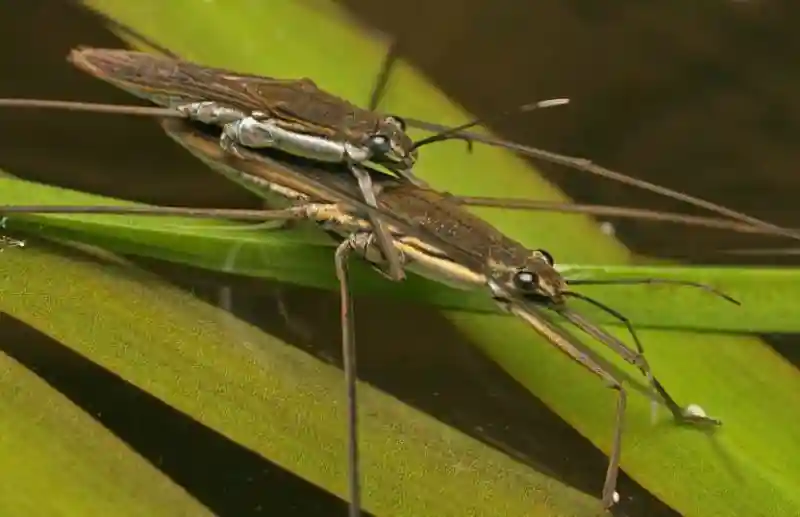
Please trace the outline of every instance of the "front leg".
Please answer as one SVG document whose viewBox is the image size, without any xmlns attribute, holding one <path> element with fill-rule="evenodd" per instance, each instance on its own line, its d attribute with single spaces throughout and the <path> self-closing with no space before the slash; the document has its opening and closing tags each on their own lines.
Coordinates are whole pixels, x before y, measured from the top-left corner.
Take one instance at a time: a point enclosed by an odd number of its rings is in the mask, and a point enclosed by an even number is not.
<svg viewBox="0 0 800 517">
<path fill-rule="evenodd" d="M 241 159 L 245 159 L 240 151 L 241 147 L 254 149 L 263 148 L 276 148 L 293 154 L 304 155 L 294 151 L 290 145 L 286 146 L 286 140 L 291 145 L 293 139 L 300 139 L 303 135 L 280 129 L 273 119 L 260 120 L 252 116 L 243 116 L 223 124 L 220 139 L 220 146 L 223 150 L 236 156 Z"/>
<path fill-rule="evenodd" d="M 192 120 L 206 124 L 222 126 L 249 116 L 244 112 L 237 109 L 227 107 L 214 101 L 200 101 L 176 106 L 175 109 Z"/>
<path fill-rule="evenodd" d="M 240 151 L 241 147 L 254 149 L 265 148 L 273 148 L 282 150 L 291 154 L 303 156 L 303 148 L 294 149 L 291 144 L 296 143 L 292 140 L 299 140 L 303 138 L 301 134 L 280 129 L 273 119 L 259 120 L 251 116 L 244 116 L 223 125 L 220 140 L 220 146 L 223 150 L 236 156 L 241 159 L 245 159 Z"/>
<path fill-rule="evenodd" d="M 239 129 L 239 121 L 235 121 L 224 125 L 219 141 L 220 146 L 223 151 L 232 155 L 240 159 L 245 159 L 239 149 L 240 138 Z"/>
<path fill-rule="evenodd" d="M 367 156 L 363 150 L 355 148 L 338 139 L 313 134 L 313 127 L 308 127 L 306 131 L 288 127 L 279 118 L 256 118 L 265 116 L 254 112 L 253 116 L 247 116 L 233 121 L 223 126 L 221 143 L 226 150 L 234 149 L 238 146 L 250 149 L 260 149 L 267 148 L 276 149 L 292 155 L 326 163 L 341 163 L 354 156 L 355 161 L 359 163 L 365 160 Z"/>
<path fill-rule="evenodd" d="M 397 281 L 404 279 L 404 272 L 400 261 L 399 252 L 394 245 L 394 242 L 384 222 L 377 216 L 373 214 L 368 214 L 368 218 L 371 224 L 377 245 L 382 253 L 386 263 L 386 271 L 384 271 L 392 280 Z M 350 159 L 348 159 L 351 172 L 357 180 L 363 198 L 366 203 L 374 208 L 378 208 L 375 190 L 370 176 L 368 171 L 362 168 Z"/>
<path fill-rule="evenodd" d="M 404 279 L 404 275 L 400 277 L 394 275 L 377 238 L 375 232 L 365 232 L 357 233 L 350 237 L 350 248 L 357 253 L 366 261 L 370 264 L 375 271 L 385 278 L 394 281 L 400 281 Z M 400 268 L 404 268 L 407 263 L 407 257 L 401 250 L 393 246 Z"/>
</svg>

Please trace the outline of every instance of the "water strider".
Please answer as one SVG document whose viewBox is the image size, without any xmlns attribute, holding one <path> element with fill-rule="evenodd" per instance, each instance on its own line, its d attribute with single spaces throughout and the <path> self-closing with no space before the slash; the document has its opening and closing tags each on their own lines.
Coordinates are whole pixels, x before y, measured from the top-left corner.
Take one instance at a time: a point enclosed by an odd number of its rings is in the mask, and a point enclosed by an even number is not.
<svg viewBox="0 0 800 517">
<path fill-rule="evenodd" d="M 243 148 L 268 148 L 323 162 L 346 163 L 358 181 L 364 200 L 375 208 L 376 202 L 370 176 L 362 166 L 368 162 L 380 164 L 416 186 L 426 186 L 411 173 L 420 146 L 456 137 L 502 147 L 523 155 L 586 171 L 695 205 L 744 223 L 765 228 L 795 238 L 800 238 L 800 232 L 782 228 L 701 199 L 600 167 L 586 160 L 557 154 L 463 131 L 482 121 L 474 120 L 454 128 L 379 113 L 373 109 L 364 109 L 320 89 L 311 79 L 278 79 L 203 66 L 174 57 L 117 49 L 83 48 L 72 50 L 68 59 L 81 70 L 167 109 L 160 112 L 153 108 L 96 105 L 93 109 L 91 104 L 19 99 L 0 99 L 0 106 L 39 107 L 92 110 L 100 112 L 184 117 L 221 128 L 220 145 L 228 152 L 239 154 Z M 389 236 L 379 219 L 371 219 L 379 246 L 387 260 L 383 272 L 393 280 L 401 280 L 403 273 Z M 372 97 L 372 104 L 376 105 L 391 69 L 395 54 L 390 51 Z M 438 133 L 414 143 L 406 133 L 406 124 Z M 555 99 L 522 106 L 521 111 L 564 104 L 567 99 Z"/>
<path fill-rule="evenodd" d="M 309 140 L 302 131 L 314 126 L 303 119 L 294 127 L 290 116 L 280 119 L 285 125 L 243 123 L 250 117 L 259 123 L 256 111 L 235 113 L 224 110 L 225 95 L 211 100 L 201 97 L 193 102 L 168 94 L 160 101 L 181 109 L 109 108 L 105 111 L 193 118 L 218 125 L 216 133 L 202 131 L 179 120 L 164 121 L 168 132 L 191 151 L 249 188 L 288 199 L 294 207 L 263 213 L 193 211 L 194 215 L 238 216 L 263 219 L 311 218 L 342 240 L 336 254 L 337 272 L 341 282 L 343 315 L 343 349 L 350 404 L 351 514 L 357 515 L 360 507 L 355 390 L 355 358 L 350 301 L 347 285 L 347 255 L 356 249 L 382 271 L 386 261 L 396 260 L 395 269 L 406 267 L 436 280 L 466 288 L 483 288 L 504 308 L 527 322 L 550 342 L 608 382 L 619 394 L 614 439 L 602 497 L 607 506 L 614 502 L 625 394 L 619 375 L 580 342 L 552 321 L 553 316 L 561 316 L 603 343 L 646 373 L 677 421 L 716 424 L 714 420 L 692 411 L 685 412 L 652 376 L 634 332 L 635 351 L 570 309 L 565 301 L 571 297 L 582 298 L 567 286 L 582 283 L 565 279 L 556 270 L 550 253 L 525 249 L 478 218 L 459 208 L 459 204 L 496 205 L 497 200 L 461 199 L 426 189 L 401 167 L 399 181 L 385 175 L 364 176 L 365 167 L 356 167 L 357 184 L 349 178 L 351 142 L 338 141 L 323 131 L 321 139 Z M 736 225 L 749 231 L 797 237 L 799 234 L 698 199 L 597 167 L 587 161 L 558 155 L 424 122 L 372 114 L 405 135 L 405 124 L 440 132 L 426 141 L 431 142 L 456 137 L 505 147 L 521 153 L 592 172 L 712 209 L 740 222 L 714 220 L 717 226 Z M 256 136 L 263 130 L 284 138 L 276 148 L 320 162 L 314 163 L 286 155 L 280 157 L 251 149 L 244 145 L 242 129 L 249 127 Z M 370 153 L 369 161 L 406 164 L 403 160 L 416 160 L 415 147 L 401 160 L 398 150 L 387 149 L 381 137 L 362 142 L 361 158 Z M 296 85 L 301 96 L 294 97 L 304 109 L 325 111 L 326 103 L 303 103 L 330 97 L 307 95 L 311 90 L 321 92 L 311 81 L 302 81 L 282 81 Z M 202 75 L 210 70 L 227 74 L 246 86 L 265 81 L 281 81 L 190 64 Z M 155 67 L 155 74 L 168 85 L 182 73 Z M 620 318 L 630 328 L 628 321 L 601 304 L 601 308 Z M 693 224 L 681 216 L 660 216 Z M 321 159 L 322 153 L 333 150 L 330 160 Z M 83 49 L 80 58 L 98 50 Z M 112 207 L 106 213 L 131 210 Z M 25 211 L 2 207 L 8 213 Z M 381 239 L 383 223 L 388 237 Z"/>
<path fill-rule="evenodd" d="M 365 201 L 374 207 L 376 202 L 370 176 L 363 168 L 363 164 L 371 162 L 382 165 L 414 184 L 426 185 L 412 173 L 419 147 L 446 137 L 447 131 L 415 143 L 406 133 L 405 123 L 398 117 L 363 109 L 321 89 L 310 79 L 278 79 L 205 66 L 171 57 L 118 49 L 83 48 L 73 49 L 68 60 L 82 71 L 154 103 L 174 110 L 192 120 L 221 127 L 220 144 L 225 151 L 238 155 L 242 148 L 268 148 L 323 162 L 346 163 L 358 182 Z M 387 259 L 386 275 L 395 280 L 402 279 L 403 272 L 385 229 L 379 219 L 372 220 L 379 246 Z M 522 108 L 531 109 L 562 104 L 564 99 L 531 104 Z"/>
<path fill-rule="evenodd" d="M 268 152 L 243 149 L 240 155 L 228 154 L 217 145 L 218 129 L 177 119 L 166 119 L 161 122 L 168 134 L 196 156 L 225 175 L 256 190 L 268 191 L 285 199 L 287 207 L 271 211 L 210 210 L 170 208 L 166 209 L 109 207 L 0 207 L 0 212 L 9 216 L 23 212 L 165 213 L 258 219 L 311 219 L 339 240 L 334 260 L 341 289 L 344 368 L 348 392 L 351 516 L 360 512 L 360 480 L 358 455 L 355 350 L 352 309 L 348 287 L 347 258 L 355 250 L 378 268 L 382 266 L 383 256 L 376 247 L 370 219 L 363 215 L 371 211 L 386 222 L 403 267 L 434 280 L 464 289 L 483 289 L 505 310 L 521 318 L 548 341 L 608 383 L 618 394 L 614 438 L 602 495 L 605 504 L 610 507 L 617 499 L 615 489 L 620 457 L 622 424 L 627 392 L 621 375 L 588 347 L 555 322 L 560 317 L 607 346 L 626 361 L 638 367 L 648 377 L 656 396 L 679 423 L 717 425 L 717 421 L 695 410 L 687 410 L 677 403 L 655 377 L 643 355 L 643 349 L 629 321 L 603 304 L 571 290 L 571 286 L 599 283 L 624 284 L 633 282 L 682 284 L 704 289 L 730 301 L 734 301 L 707 286 L 668 280 L 646 279 L 614 281 L 570 280 L 556 270 L 552 256 L 544 250 L 530 250 L 499 232 L 486 222 L 462 208 L 459 198 L 424 188 L 372 170 L 379 211 L 361 201 L 358 185 L 344 165 L 318 162 Z M 628 328 L 636 347 L 632 349 L 572 309 L 567 302 L 571 298 L 578 298 L 593 304 L 617 318 Z M 766 232 L 763 228 L 751 227 L 752 232 Z M 720 224 L 733 224 L 727 221 L 716 221 Z"/>
<path fill-rule="evenodd" d="M 127 89 L 136 95 L 166 106 L 189 95 L 191 102 L 182 104 L 181 113 L 163 109 L 159 115 L 208 117 L 218 123 L 233 124 L 220 137 L 235 145 L 238 128 L 250 125 L 265 113 L 270 116 L 265 131 L 272 132 L 271 124 L 280 128 L 278 142 L 262 142 L 274 148 L 286 144 L 284 151 L 296 151 L 324 160 L 331 149 L 337 149 L 334 159 L 346 158 L 350 166 L 358 156 L 380 163 L 411 182 L 421 184 L 411 171 L 420 145 L 455 138 L 506 148 L 522 155 L 594 174 L 697 206 L 751 226 L 796 239 L 800 238 L 800 231 L 786 229 L 702 199 L 601 167 L 586 159 L 559 154 L 464 131 L 480 122 L 475 120 L 455 128 L 410 118 L 378 113 L 377 108 L 399 54 L 397 40 L 391 42 L 370 98 L 369 107 L 365 110 L 320 89 L 310 79 L 284 80 L 205 67 L 187 62 L 168 49 L 132 28 L 89 6 L 82 6 L 115 30 L 161 54 L 163 61 L 144 59 L 155 66 L 146 73 L 125 60 L 142 54 L 117 50 L 87 49 L 75 51 L 73 62 L 95 76 Z M 90 104 L 19 99 L 0 99 L 0 106 L 47 107 L 145 115 L 148 109 L 106 105 L 94 110 Z M 239 84 L 231 89 L 231 84 L 221 86 L 225 93 L 222 98 L 191 98 L 214 85 L 189 81 L 189 91 L 181 89 L 181 79 L 192 78 L 191 70 L 213 78 L 223 74 Z M 389 263 L 388 274 L 393 279 L 401 278 L 396 254 L 389 248 L 384 229 L 379 221 L 372 219 L 381 248 Z M 359 178 L 362 195 L 374 207 L 374 198 L 369 187 L 369 177 L 356 168 L 351 169 Z M 405 133 L 406 126 L 439 133 L 414 143 Z M 232 95 L 244 103 L 244 117 L 226 118 L 242 108 L 225 104 Z M 265 98 L 258 85 L 267 85 L 267 90 L 280 93 L 276 98 Z M 169 72 L 169 64 L 189 74 L 180 78 Z M 244 84 L 253 84 L 243 96 L 235 93 Z M 102 65 L 103 56 L 110 59 L 111 68 Z M 114 56 L 123 58 L 114 71 Z M 266 101 L 266 108 L 250 105 Z M 356 155 L 350 155 L 354 145 L 357 149 Z M 535 104 L 520 108 L 536 108 Z M 93 64 L 92 57 L 101 59 Z"/>
</svg>

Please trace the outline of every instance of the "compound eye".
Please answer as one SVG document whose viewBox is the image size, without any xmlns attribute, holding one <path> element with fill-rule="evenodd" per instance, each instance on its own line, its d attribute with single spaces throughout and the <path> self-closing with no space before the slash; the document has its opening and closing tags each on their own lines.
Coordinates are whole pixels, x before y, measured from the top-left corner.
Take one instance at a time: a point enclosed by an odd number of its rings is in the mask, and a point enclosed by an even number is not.
<svg viewBox="0 0 800 517">
<path fill-rule="evenodd" d="M 382 135 L 374 135 L 370 140 L 370 148 L 374 154 L 384 155 L 387 154 L 391 151 L 391 145 L 389 140 L 386 136 Z"/>
<path fill-rule="evenodd" d="M 549 266 L 554 267 L 554 259 L 551 254 L 547 251 L 543 249 L 538 249 L 533 251 L 533 256 L 541 259 L 545 261 Z"/>
<path fill-rule="evenodd" d="M 386 122 L 392 123 L 399 127 L 401 131 L 405 132 L 407 127 L 406 123 L 403 119 L 399 117 L 394 115 L 390 115 L 385 118 Z"/>
<path fill-rule="evenodd" d="M 538 282 L 538 276 L 533 272 L 526 270 L 520 270 L 513 276 L 513 283 L 515 287 L 522 291 L 531 292 L 536 291 Z"/>
</svg>

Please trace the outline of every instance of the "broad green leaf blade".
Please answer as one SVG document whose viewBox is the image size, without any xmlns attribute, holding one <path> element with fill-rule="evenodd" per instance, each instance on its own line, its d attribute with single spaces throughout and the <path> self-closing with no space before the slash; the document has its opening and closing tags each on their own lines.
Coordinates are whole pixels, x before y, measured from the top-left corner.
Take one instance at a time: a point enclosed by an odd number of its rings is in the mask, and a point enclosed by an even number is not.
<svg viewBox="0 0 800 517">
<path fill-rule="evenodd" d="M 0 376 L 3 388 L 0 407 L 0 465 L 6 479 L 0 486 L 0 515 L 54 515 L 84 517 L 90 515 L 140 516 L 147 517 L 184 515 L 209 516 L 213 514 L 107 430 L 102 425 L 9 356 L 0 353 Z"/>
<path fill-rule="evenodd" d="M 719 446 L 700 433 L 675 429 L 664 423 L 663 433 L 646 426 L 649 416 L 643 402 L 634 397 L 627 419 L 623 465 L 628 473 L 683 514 L 691 516 L 793 516 L 800 513 L 796 486 L 800 485 L 800 469 L 784 460 L 800 455 L 800 445 L 786 429 L 795 429 L 800 410 L 795 397 L 798 375 L 757 340 L 707 334 L 700 337 L 667 332 L 647 333 L 646 342 L 655 370 L 681 399 L 695 401 L 726 420 L 726 427 L 718 433 Z M 319 85 L 363 105 L 386 47 L 362 35 L 333 5 L 323 11 L 305 2 L 277 0 L 268 3 L 234 0 L 226 2 L 93 0 L 87 2 L 188 58 L 205 63 L 279 77 L 313 77 Z M 541 345 L 510 318 L 450 312 L 450 317 L 502 366 L 606 452 L 610 443 L 611 402 L 598 381 L 565 361 L 558 353 Z M 415 171 L 435 185 L 458 194 L 490 196 L 529 196 L 552 201 L 567 201 L 564 195 L 533 172 L 523 161 L 499 150 L 477 146 L 475 152 L 467 156 L 462 143 L 454 142 L 428 147 Z M 481 210 L 492 224 L 530 246 L 549 249 L 562 263 L 614 264 L 627 262 L 631 254 L 614 238 L 603 235 L 588 217 Z M 453 125 L 470 118 L 405 64 L 394 72 L 389 96 L 381 110 Z M 698 371 L 690 364 L 707 366 L 700 379 L 682 373 Z M 741 365 L 747 365 L 747 375 L 731 375 L 742 372 Z M 727 459 L 720 456 L 720 448 L 729 454 Z M 759 372 L 758 382 L 750 372 Z"/>
<path fill-rule="evenodd" d="M 279 230 L 245 230 L 228 221 L 209 221 L 190 218 L 100 215 L 20 214 L 9 218 L 8 227 L 32 229 L 43 235 L 65 237 L 123 252 L 171 261 L 218 271 L 269 278 L 311 287 L 336 289 L 331 243 L 314 233 Z M 732 332 L 800 332 L 800 318 L 792 317 L 800 308 L 800 268 L 728 268 L 653 266 L 569 266 L 562 268 L 568 278 L 616 279 L 655 278 L 703 283 L 725 292 L 742 303 L 739 307 L 700 289 L 662 285 L 576 287 L 578 291 L 591 295 L 626 315 L 637 327 Z M 477 312 L 499 312 L 483 292 L 462 292 L 412 275 L 406 283 L 394 284 L 380 278 L 358 262 L 354 267 L 354 291 L 360 294 L 384 295 L 415 299 L 441 309 L 454 309 Z M 116 205 L 133 203 L 10 178 L 0 178 L 0 204 Z M 576 301 L 596 321 L 619 324 L 617 320 L 593 306 Z"/>
<path fill-rule="evenodd" d="M 53 253 L 39 247 L 9 250 L 2 254 L 3 274 L 0 278 L 0 311 L 11 314 L 208 426 L 299 475 L 339 495 L 346 494 L 345 390 L 341 371 L 283 343 L 141 270 Z M 360 386 L 362 444 L 367 508 L 376 515 L 413 516 L 425 515 L 598 516 L 599 501 L 562 485 L 364 384 Z M 40 404 L 42 422 L 26 447 L 38 446 L 46 434 L 64 431 Z M 117 459 L 119 445 L 105 437 L 92 449 Z M 127 515 L 113 508 L 105 513 L 90 512 L 82 515 Z M 3 426 L 13 426 L 14 415 L 6 412 Z M 108 477 L 100 484 L 119 483 L 120 477 Z M 146 500 L 151 499 L 150 487 L 139 495 Z M 23 504 L 44 494 L 28 494 Z M 154 502 L 164 498 L 154 490 Z"/>
</svg>

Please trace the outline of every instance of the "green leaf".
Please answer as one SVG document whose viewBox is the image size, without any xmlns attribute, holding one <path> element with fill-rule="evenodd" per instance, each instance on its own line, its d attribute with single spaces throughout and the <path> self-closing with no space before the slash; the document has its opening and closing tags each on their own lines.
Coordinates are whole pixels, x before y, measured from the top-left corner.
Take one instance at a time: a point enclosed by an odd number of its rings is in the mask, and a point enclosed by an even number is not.
<svg viewBox="0 0 800 517">
<path fill-rule="evenodd" d="M 51 388 L 41 379 L 5 354 L 0 354 L 0 375 L 3 385 L 3 395 L 0 399 L 0 467 L 9 477 L 0 487 L 0 513 L 4 515 L 49 515 L 76 516 L 99 515 L 134 516 L 186 515 L 211 516 L 210 512 L 100 424 L 65 397 Z M 2 296 L 0 301 L 3 310 L 7 302 L 19 297 Z M 0 285 L 7 286 L 6 282 L 0 280 Z"/>
<path fill-rule="evenodd" d="M 800 437 L 791 432 L 800 417 L 798 372 L 756 339 L 662 331 L 642 333 L 651 363 L 660 378 L 680 400 L 697 402 L 726 423 L 712 438 L 695 430 L 676 427 L 667 422 L 650 427 L 647 404 L 639 396 L 630 396 L 622 462 L 627 473 L 686 516 L 792 516 L 800 514 L 800 467 L 785 460 L 800 455 Z M 385 47 L 361 34 L 332 3 L 284 1 L 254 2 L 231 0 L 227 2 L 94 0 L 87 2 L 192 60 L 279 77 L 313 77 L 319 85 L 363 105 L 365 101 Z M 448 316 L 501 366 L 603 450 L 609 451 L 614 400 L 598 380 L 537 339 L 520 322 L 501 316 L 448 312 Z M 526 163 L 501 150 L 479 147 L 469 156 L 458 141 L 427 147 L 416 172 L 434 185 L 462 195 L 501 196 L 530 196 L 553 201 L 567 201 L 564 195 L 533 172 Z M 529 246 L 549 249 L 562 263 L 599 264 L 624 264 L 631 255 L 619 242 L 601 232 L 588 217 L 479 210 L 490 223 Z M 382 110 L 453 125 L 471 118 L 405 64 L 393 73 L 391 90 Z"/>
<path fill-rule="evenodd" d="M 20 214 L 9 218 L 8 227 L 33 230 L 42 235 L 72 239 L 117 251 L 166 260 L 213 270 L 273 279 L 310 287 L 336 289 L 331 242 L 315 233 L 278 230 L 243 230 L 241 225 L 222 220 L 212 221 L 187 218 L 73 214 Z M 668 285 L 596 286 L 575 288 L 608 304 L 627 316 L 639 328 L 653 328 L 737 332 L 800 332 L 800 319 L 791 317 L 800 307 L 800 268 L 718 268 L 659 266 L 569 266 L 562 266 L 567 278 L 617 279 L 632 278 L 657 278 L 695 282 L 713 286 L 742 302 L 741 307 L 698 289 Z M 355 263 L 353 284 L 354 292 L 367 295 L 385 295 L 417 300 L 444 309 L 498 313 L 498 309 L 483 292 L 464 292 L 414 276 L 400 284 L 383 281 L 361 263 Z M 117 205 L 146 206 L 138 204 L 0 176 L 0 204 L 53 205 Z M 619 324 L 614 318 L 592 306 L 578 301 L 585 313 L 598 321 Z"/>
<path fill-rule="evenodd" d="M 40 247 L 7 250 L 2 256 L 0 310 L 32 326 L 208 426 L 321 487 L 343 496 L 346 492 L 345 389 L 340 371 L 250 326 L 147 273 L 127 266 L 54 253 Z M 362 383 L 359 391 L 366 507 L 377 515 L 598 516 L 598 501 L 529 468 Z M 209 513 L 90 418 L 0 354 L 0 367 L 7 392 L 0 407 L 3 429 L 0 445 L 5 471 L 15 473 L 0 491 L 0 507 L 5 515 L 45 515 L 48 504 L 56 505 L 59 515 L 203 515 Z"/>
</svg>

